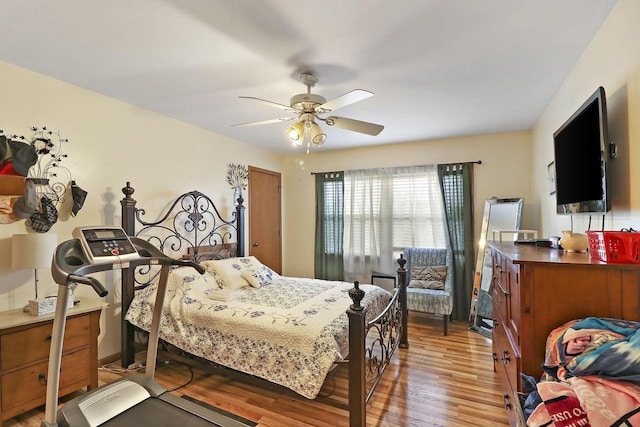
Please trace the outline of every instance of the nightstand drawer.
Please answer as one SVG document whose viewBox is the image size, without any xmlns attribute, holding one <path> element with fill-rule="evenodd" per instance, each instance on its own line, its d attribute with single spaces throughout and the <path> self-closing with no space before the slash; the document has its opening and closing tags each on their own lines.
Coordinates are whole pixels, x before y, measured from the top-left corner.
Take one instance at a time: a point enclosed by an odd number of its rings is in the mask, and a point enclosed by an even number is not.
<svg viewBox="0 0 640 427">
<path fill-rule="evenodd" d="M 0 365 L 3 371 L 5 371 L 31 363 L 39 360 L 48 359 L 50 348 L 52 329 L 52 320 L 38 326 L 6 334 L 0 337 Z M 69 318 L 66 324 L 63 351 L 67 351 L 73 349 L 90 345 L 90 319 L 87 315 Z"/>
<path fill-rule="evenodd" d="M 17 408 L 22 405 L 28 409 L 45 403 L 46 393 L 46 377 L 48 370 L 48 360 L 28 367 L 14 371 L 3 376 L 1 393 L 3 411 L 9 416 L 13 416 L 12 411 L 16 407 L 15 415 L 23 411 Z M 74 384 L 86 384 L 89 380 L 91 374 L 90 369 L 90 347 L 63 355 L 61 365 L 60 390 L 64 390 L 65 388 Z M 80 388 L 76 385 L 74 389 Z"/>
</svg>

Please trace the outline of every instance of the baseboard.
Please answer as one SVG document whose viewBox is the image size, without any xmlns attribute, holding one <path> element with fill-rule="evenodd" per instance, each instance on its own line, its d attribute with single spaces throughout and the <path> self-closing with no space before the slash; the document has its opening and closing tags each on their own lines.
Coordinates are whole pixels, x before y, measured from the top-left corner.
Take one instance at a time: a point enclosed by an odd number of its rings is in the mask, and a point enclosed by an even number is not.
<svg viewBox="0 0 640 427">
<path fill-rule="evenodd" d="M 115 363 L 116 362 L 120 360 L 120 353 L 116 353 L 105 357 L 98 360 L 98 366 L 102 366 Z"/>
<path fill-rule="evenodd" d="M 102 366 L 106 365 L 111 364 L 120 360 L 121 358 L 121 353 L 118 352 L 111 355 L 106 356 L 98 360 L 98 366 Z M 137 356 L 138 352 L 145 351 L 146 353 L 146 345 L 139 344 L 135 343 L 134 346 L 135 352 Z"/>
</svg>

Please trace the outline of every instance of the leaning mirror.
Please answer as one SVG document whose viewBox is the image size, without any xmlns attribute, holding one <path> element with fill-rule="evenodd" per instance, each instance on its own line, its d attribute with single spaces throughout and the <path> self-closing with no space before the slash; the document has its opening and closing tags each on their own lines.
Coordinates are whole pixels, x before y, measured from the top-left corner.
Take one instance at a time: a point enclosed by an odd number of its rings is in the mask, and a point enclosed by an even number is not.
<svg viewBox="0 0 640 427">
<path fill-rule="evenodd" d="M 492 318 L 492 304 L 490 294 L 492 274 L 491 251 L 487 241 L 494 239 L 500 239 L 500 231 L 519 230 L 521 213 L 523 204 L 523 198 L 507 198 L 501 199 L 493 198 L 485 201 L 484 211 L 480 235 L 479 246 L 475 272 L 470 312 L 470 328 L 486 335 L 490 335 L 493 323 Z M 517 238 L 517 233 L 513 233 L 508 237 L 512 239 Z"/>
</svg>

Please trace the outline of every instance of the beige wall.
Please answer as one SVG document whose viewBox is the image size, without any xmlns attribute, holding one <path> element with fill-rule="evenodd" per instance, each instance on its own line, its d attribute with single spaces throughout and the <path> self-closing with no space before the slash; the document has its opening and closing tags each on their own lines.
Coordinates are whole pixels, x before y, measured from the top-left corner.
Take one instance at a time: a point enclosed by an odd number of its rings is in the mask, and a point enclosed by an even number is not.
<svg viewBox="0 0 640 427">
<path fill-rule="evenodd" d="M 284 241 L 284 274 L 292 276 L 313 277 L 314 265 L 315 190 L 313 172 L 446 163 L 481 160 L 482 165 L 475 165 L 474 181 L 474 207 L 479 213 L 476 217 L 475 230 L 479 231 L 485 199 L 493 197 L 525 197 L 525 203 L 522 226 L 531 227 L 532 196 L 531 175 L 531 140 L 529 131 L 512 133 L 478 136 L 462 138 L 389 145 L 363 149 L 339 150 L 284 156 L 283 175 L 284 210 L 287 214 L 283 229 L 287 231 Z M 339 144 L 339 141 L 328 141 L 327 144 Z"/>
<path fill-rule="evenodd" d="M 640 48 L 640 25 L 640 2 L 633 0 L 620 0 L 553 99 L 538 120 L 533 130 L 533 166 L 536 201 L 542 235 L 557 235 L 571 227 L 571 216 L 555 214 L 555 197 L 549 195 L 547 180 L 547 166 L 553 159 L 553 132 L 600 86 L 604 87 L 607 95 L 609 132 L 610 140 L 618 145 L 618 158 L 609 161 L 609 194 L 612 204 L 612 211 L 605 216 L 605 230 L 615 230 L 625 227 L 640 229 L 640 143 Z M 583 232 L 588 229 L 589 215 L 573 215 L 574 232 Z M 599 229 L 602 225 L 602 215 L 592 217 L 591 229 Z"/>
<path fill-rule="evenodd" d="M 120 209 L 121 189 L 129 180 L 137 190 L 134 195 L 140 205 L 159 210 L 169 198 L 190 190 L 198 189 L 212 196 L 227 211 L 232 208 L 232 191 L 226 182 L 227 163 L 242 163 L 276 171 L 280 170 L 280 156 L 241 142 L 224 138 L 196 127 L 114 100 L 8 64 L 0 62 L 0 78 L 3 96 L 0 105 L 0 127 L 7 135 L 16 134 L 30 137 L 30 127 L 47 125 L 69 139 L 64 149 L 70 156 L 65 162 L 77 183 L 88 192 L 88 199 L 76 218 L 69 218 L 69 205 L 61 208 L 61 219 L 49 232 L 57 234 L 60 242 L 69 239 L 73 228 L 80 226 L 120 224 Z M 11 234 L 28 232 L 24 220 L 10 225 L 0 225 L 0 310 L 20 308 L 34 295 L 33 271 L 11 271 Z M 119 352 L 119 274 L 96 276 L 103 281 L 110 293 L 105 299 L 112 305 L 102 317 L 99 356 L 103 357 Z M 56 291 L 48 270 L 40 272 L 41 294 Z M 79 295 L 93 296 L 92 291 L 79 289 Z"/>
</svg>

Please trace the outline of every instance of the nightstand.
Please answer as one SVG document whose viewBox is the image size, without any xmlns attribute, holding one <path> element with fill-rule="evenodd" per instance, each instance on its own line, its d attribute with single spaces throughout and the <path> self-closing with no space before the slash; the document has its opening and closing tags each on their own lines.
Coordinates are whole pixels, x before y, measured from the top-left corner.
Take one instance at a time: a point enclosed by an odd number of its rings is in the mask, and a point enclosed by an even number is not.
<svg viewBox="0 0 640 427">
<path fill-rule="evenodd" d="M 42 316 L 33 316 L 19 309 L 0 312 L 0 422 L 46 403 L 46 383 L 53 319 L 53 313 Z M 98 386 L 98 341 L 100 316 L 102 311 L 108 304 L 99 300 L 79 298 L 79 302 L 68 312 L 63 349 L 59 394 L 63 396 L 84 387 L 91 389 Z"/>
</svg>

